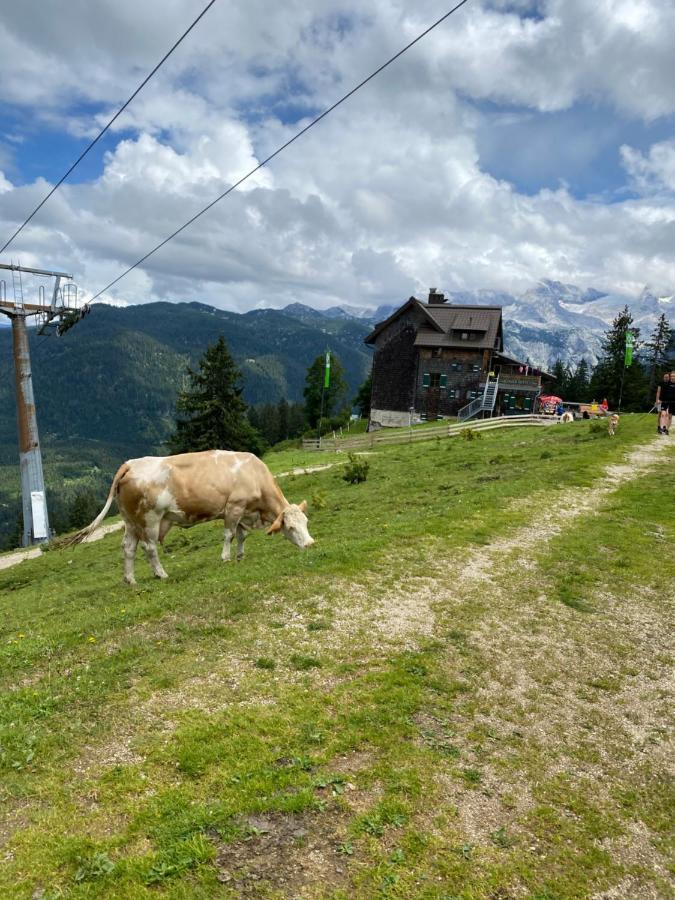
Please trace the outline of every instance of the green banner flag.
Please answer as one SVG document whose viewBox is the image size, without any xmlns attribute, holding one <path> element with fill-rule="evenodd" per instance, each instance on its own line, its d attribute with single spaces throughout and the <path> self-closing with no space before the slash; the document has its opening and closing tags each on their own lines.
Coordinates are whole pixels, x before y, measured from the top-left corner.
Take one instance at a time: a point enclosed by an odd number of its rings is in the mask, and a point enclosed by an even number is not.
<svg viewBox="0 0 675 900">
<path fill-rule="evenodd" d="M 328 388 L 330 381 L 330 351 L 327 351 L 325 358 L 325 369 L 324 384 L 324 388 Z"/>
<path fill-rule="evenodd" d="M 625 352 L 624 363 L 625 367 L 629 367 L 632 363 L 633 355 L 633 336 L 632 332 L 628 331 L 626 332 L 625 347 Z"/>
</svg>

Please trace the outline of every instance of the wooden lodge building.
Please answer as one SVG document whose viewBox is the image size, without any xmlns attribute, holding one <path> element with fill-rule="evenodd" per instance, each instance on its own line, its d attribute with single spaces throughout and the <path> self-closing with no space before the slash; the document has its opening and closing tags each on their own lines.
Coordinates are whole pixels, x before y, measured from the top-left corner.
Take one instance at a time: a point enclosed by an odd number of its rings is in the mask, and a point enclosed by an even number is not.
<svg viewBox="0 0 675 900">
<path fill-rule="evenodd" d="M 502 308 L 498 306 L 455 305 L 448 302 L 443 294 L 432 288 L 426 304 L 412 297 L 387 319 L 377 325 L 364 341 L 374 348 L 371 426 L 398 426 L 417 421 L 457 415 L 463 419 L 479 416 L 533 412 L 547 374 L 503 354 Z"/>
</svg>

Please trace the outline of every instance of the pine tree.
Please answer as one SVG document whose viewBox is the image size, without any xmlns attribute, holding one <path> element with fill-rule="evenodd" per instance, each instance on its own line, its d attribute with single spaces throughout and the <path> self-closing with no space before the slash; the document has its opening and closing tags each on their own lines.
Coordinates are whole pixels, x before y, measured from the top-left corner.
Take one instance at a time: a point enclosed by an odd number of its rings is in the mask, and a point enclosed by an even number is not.
<svg viewBox="0 0 675 900">
<path fill-rule="evenodd" d="M 669 347 L 673 339 L 673 332 L 666 318 L 665 313 L 662 313 L 658 320 L 650 338 L 645 344 L 645 356 L 647 364 L 648 379 L 648 394 L 650 398 L 654 392 L 656 383 L 659 379 L 662 371 L 669 366 Z"/>
<path fill-rule="evenodd" d="M 369 418 L 371 407 L 372 381 L 372 371 L 361 386 L 354 400 L 354 405 L 358 408 L 361 418 Z"/>
<path fill-rule="evenodd" d="M 263 448 L 262 438 L 246 416 L 247 406 L 241 397 L 242 389 L 239 383 L 241 376 L 222 335 L 216 343 L 208 347 L 199 362 L 198 371 L 187 368 L 187 384 L 179 393 L 176 406 L 177 410 L 176 431 L 167 441 L 170 450 L 175 453 L 215 449 L 250 451 L 259 454 Z"/>
<path fill-rule="evenodd" d="M 582 358 L 574 371 L 570 376 L 568 387 L 568 394 L 567 399 L 573 402 L 583 402 L 588 400 L 589 382 L 590 379 L 589 366 L 585 358 Z"/>
<path fill-rule="evenodd" d="M 564 398 L 568 397 L 571 374 L 567 365 L 561 360 L 557 360 L 553 366 L 552 373 L 554 380 L 550 387 L 550 393 Z"/>
<path fill-rule="evenodd" d="M 343 411 L 345 401 L 347 394 L 347 384 L 345 380 L 343 367 L 338 357 L 331 353 L 329 386 L 324 389 L 325 362 L 325 355 L 322 354 L 316 358 L 307 370 L 306 381 L 304 392 L 306 416 L 309 424 L 313 428 L 317 426 L 320 415 L 322 392 L 324 396 L 323 411 L 324 418 L 329 418 L 335 414 Z"/>
<path fill-rule="evenodd" d="M 633 325 L 633 318 L 628 307 L 627 305 L 615 318 L 610 329 L 606 332 L 602 344 L 602 356 L 593 372 L 590 383 L 590 394 L 599 402 L 606 397 L 611 409 L 617 409 L 621 399 L 621 408 L 625 410 L 639 410 L 643 404 L 647 386 L 647 380 L 643 369 L 639 361 L 639 329 Z M 629 330 L 633 335 L 633 363 L 625 368 L 624 364 L 626 341 L 626 335 Z"/>
</svg>

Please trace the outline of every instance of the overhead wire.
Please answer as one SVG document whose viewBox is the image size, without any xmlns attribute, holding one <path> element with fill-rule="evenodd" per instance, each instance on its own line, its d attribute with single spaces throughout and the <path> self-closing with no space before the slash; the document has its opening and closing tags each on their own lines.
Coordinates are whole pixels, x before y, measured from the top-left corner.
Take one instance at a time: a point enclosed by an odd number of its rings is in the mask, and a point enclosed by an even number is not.
<svg viewBox="0 0 675 900">
<path fill-rule="evenodd" d="M 385 62 L 335 102 L 243 176 L 166 238 L 89 299 L 89 303 L 98 298 L 188 227 L 276 157 L 373 79 L 469 1 L 462 0 Z"/>
<path fill-rule="evenodd" d="M 214 4 L 217 0 L 211 0 L 183 33 L 144 79 L 136 89 L 104 127 L 89 144 L 65 173 L 0 249 L 0 253 L 4 252 L 30 221 L 98 142 L 161 67 Z"/>
</svg>

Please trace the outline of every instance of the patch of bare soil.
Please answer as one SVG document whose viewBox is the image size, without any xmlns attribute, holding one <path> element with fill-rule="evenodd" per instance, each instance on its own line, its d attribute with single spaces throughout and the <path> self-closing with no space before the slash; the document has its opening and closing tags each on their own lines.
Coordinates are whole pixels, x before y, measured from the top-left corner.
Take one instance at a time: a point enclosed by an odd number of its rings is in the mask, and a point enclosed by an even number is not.
<svg viewBox="0 0 675 900">
<path fill-rule="evenodd" d="M 243 823 L 251 832 L 244 840 L 219 845 L 215 862 L 219 881 L 235 892 L 235 896 L 248 897 L 281 896 L 291 898 L 318 898 L 334 891 L 346 883 L 348 875 L 348 858 L 340 853 L 340 847 L 347 837 L 345 819 L 338 811 L 291 814 L 278 813 L 248 817 Z"/>
</svg>

